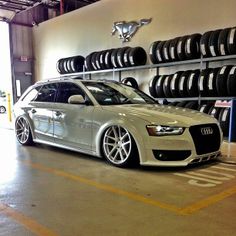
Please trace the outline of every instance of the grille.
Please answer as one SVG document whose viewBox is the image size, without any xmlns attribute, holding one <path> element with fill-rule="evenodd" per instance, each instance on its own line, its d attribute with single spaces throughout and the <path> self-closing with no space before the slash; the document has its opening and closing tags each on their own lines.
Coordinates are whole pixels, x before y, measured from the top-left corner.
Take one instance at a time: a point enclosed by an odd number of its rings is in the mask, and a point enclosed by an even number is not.
<svg viewBox="0 0 236 236">
<path fill-rule="evenodd" d="M 197 154 L 200 155 L 217 151 L 220 147 L 221 138 L 220 135 L 220 131 L 217 125 L 215 124 L 207 124 L 205 125 L 199 125 L 190 127 L 189 130 L 194 142 L 196 151 Z M 211 128 L 212 130 L 208 129 Z"/>
</svg>

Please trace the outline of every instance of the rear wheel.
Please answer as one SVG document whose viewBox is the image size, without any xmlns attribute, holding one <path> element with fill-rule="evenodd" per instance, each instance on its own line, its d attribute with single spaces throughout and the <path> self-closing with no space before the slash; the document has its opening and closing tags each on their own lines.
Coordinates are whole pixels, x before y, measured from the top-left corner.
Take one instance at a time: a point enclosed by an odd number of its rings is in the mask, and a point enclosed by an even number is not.
<svg viewBox="0 0 236 236">
<path fill-rule="evenodd" d="M 110 126 L 106 131 L 103 138 L 103 152 L 105 156 L 106 159 L 112 164 L 118 167 L 126 167 L 137 164 L 138 157 L 136 144 L 135 143 L 130 133 L 124 128 L 120 126 Z"/>
<path fill-rule="evenodd" d="M 5 113 L 6 112 L 6 108 L 4 106 L 0 106 L 0 113 Z"/>
<path fill-rule="evenodd" d="M 29 123 L 24 117 L 19 117 L 16 121 L 15 127 L 15 131 L 17 139 L 22 145 L 31 145 L 33 142 L 32 135 Z"/>
</svg>

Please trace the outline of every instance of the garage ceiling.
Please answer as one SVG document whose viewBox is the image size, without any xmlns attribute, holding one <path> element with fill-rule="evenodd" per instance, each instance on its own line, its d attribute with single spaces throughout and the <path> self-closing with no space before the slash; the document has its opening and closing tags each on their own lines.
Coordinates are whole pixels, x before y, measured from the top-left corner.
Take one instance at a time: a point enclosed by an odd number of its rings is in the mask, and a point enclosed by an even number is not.
<svg viewBox="0 0 236 236">
<path fill-rule="evenodd" d="M 0 0 L 0 20 L 11 21 L 14 17 L 16 15 L 23 12 L 28 11 L 35 7 L 40 5 L 44 7 L 44 8 L 53 9 L 59 13 L 57 14 L 62 14 L 71 11 L 75 10 L 93 3 L 98 1 L 100 0 Z"/>
</svg>

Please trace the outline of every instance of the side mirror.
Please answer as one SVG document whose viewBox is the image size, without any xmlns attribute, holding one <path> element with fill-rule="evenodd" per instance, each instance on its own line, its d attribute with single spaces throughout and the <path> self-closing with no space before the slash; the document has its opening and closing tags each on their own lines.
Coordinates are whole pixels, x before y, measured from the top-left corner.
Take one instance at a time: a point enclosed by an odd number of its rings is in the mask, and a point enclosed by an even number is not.
<svg viewBox="0 0 236 236">
<path fill-rule="evenodd" d="M 86 103 L 84 98 L 82 97 L 84 96 L 78 95 L 73 95 L 69 97 L 68 102 L 70 104 L 85 104 Z"/>
</svg>

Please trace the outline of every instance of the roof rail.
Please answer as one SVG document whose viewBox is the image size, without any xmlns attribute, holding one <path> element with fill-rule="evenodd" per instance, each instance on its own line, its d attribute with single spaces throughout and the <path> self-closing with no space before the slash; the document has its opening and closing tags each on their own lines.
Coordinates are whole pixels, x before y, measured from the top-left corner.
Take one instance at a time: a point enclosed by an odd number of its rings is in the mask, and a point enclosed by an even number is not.
<svg viewBox="0 0 236 236">
<path fill-rule="evenodd" d="M 67 77 L 69 76 L 65 76 L 61 77 L 57 77 L 41 80 L 36 82 L 36 84 L 45 83 L 45 82 L 58 81 L 67 80 L 76 79 L 83 80 L 83 78 L 81 77 L 75 76 Z"/>
</svg>

